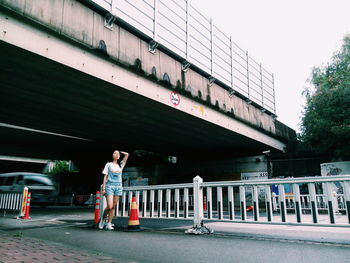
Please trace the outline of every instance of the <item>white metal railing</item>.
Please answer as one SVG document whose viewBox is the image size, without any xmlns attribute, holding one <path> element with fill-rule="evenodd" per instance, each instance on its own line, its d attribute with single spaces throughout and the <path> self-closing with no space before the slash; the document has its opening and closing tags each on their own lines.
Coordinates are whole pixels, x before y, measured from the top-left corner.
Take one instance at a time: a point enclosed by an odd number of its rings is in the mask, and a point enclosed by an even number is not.
<svg viewBox="0 0 350 263">
<path fill-rule="evenodd" d="M 350 175 L 344 176 L 292 178 L 284 179 L 254 180 L 215 182 L 205 182 L 198 176 L 194 179 L 193 183 L 187 184 L 162 185 L 131 187 L 124 187 L 123 195 L 116 209 L 116 216 L 128 216 L 131 204 L 132 196 L 136 196 L 141 218 L 161 218 L 190 219 L 194 221 L 194 225 L 198 226 L 204 220 L 220 220 L 236 222 L 244 222 L 290 224 L 332 224 L 346 226 L 350 226 Z M 343 190 L 342 194 L 336 194 L 332 188 L 335 183 L 340 184 Z M 307 193 L 300 194 L 301 186 L 307 186 Z M 272 185 L 278 185 L 278 193 L 272 192 Z M 286 185 L 291 186 L 292 192 L 285 193 Z M 315 193 L 319 190 L 323 193 Z"/>
<path fill-rule="evenodd" d="M 175 53 L 182 58 L 182 62 L 187 62 L 196 66 L 205 72 L 213 78 L 219 80 L 230 88 L 230 94 L 234 91 L 239 93 L 274 114 L 276 113 L 275 106 L 274 77 L 272 74 L 262 67 L 261 63 L 256 61 L 244 50 L 239 47 L 232 39 L 232 38 L 223 32 L 213 23 L 212 19 L 207 18 L 192 5 L 189 0 L 89 0 L 116 17 L 117 17 L 146 35 L 156 43 Z"/>
<path fill-rule="evenodd" d="M 342 211 L 346 209 L 346 203 L 344 194 L 335 194 L 332 198 L 333 205 L 336 212 Z M 327 198 L 325 194 L 316 194 L 316 201 L 318 210 L 326 210 L 328 209 L 328 205 Z M 311 208 L 310 195 L 309 195 L 303 194 L 305 195 L 300 195 L 300 205 L 302 210 L 311 210 Z M 293 195 L 289 194 L 287 195 L 286 193 L 286 208 L 289 209 L 295 209 L 295 204 Z M 278 204 L 278 200 L 279 196 L 275 195 L 276 200 L 276 204 Z M 276 205 L 276 209 L 279 209 L 278 205 Z"/>
<path fill-rule="evenodd" d="M 19 211 L 21 210 L 23 195 L 23 193 L 0 193 L 0 210 L 3 210 L 5 215 L 5 211 Z"/>
<path fill-rule="evenodd" d="M 124 187 L 123 194 L 116 208 L 115 216 L 125 216 L 129 215 L 129 211 L 131 206 L 132 196 L 135 195 L 138 206 L 140 217 L 161 218 L 176 218 L 181 219 L 193 218 L 193 209 L 194 205 L 193 192 L 193 184 L 178 184 L 174 185 L 162 185 L 148 186 L 128 187 Z"/>
</svg>

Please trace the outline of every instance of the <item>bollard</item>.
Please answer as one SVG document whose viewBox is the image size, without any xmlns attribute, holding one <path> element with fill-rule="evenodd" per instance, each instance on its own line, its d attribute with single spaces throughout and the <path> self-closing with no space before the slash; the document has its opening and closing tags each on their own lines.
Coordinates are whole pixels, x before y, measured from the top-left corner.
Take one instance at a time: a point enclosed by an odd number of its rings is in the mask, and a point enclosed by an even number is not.
<svg viewBox="0 0 350 263">
<path fill-rule="evenodd" d="M 27 198 L 28 192 L 28 187 L 24 187 L 23 191 L 22 202 L 21 201 L 21 206 L 18 217 L 16 218 L 20 218 L 24 217 L 26 209 Z"/>
<path fill-rule="evenodd" d="M 25 212 L 25 216 L 21 218 L 24 219 L 30 219 L 29 212 L 30 214 L 30 205 L 31 193 L 29 192 L 27 196 L 26 208 Z"/>
<path fill-rule="evenodd" d="M 100 196 L 100 192 L 98 191 L 97 190 L 96 195 L 95 211 L 94 224 L 97 225 L 99 223 L 100 219 L 100 201 L 101 197 Z"/>
</svg>

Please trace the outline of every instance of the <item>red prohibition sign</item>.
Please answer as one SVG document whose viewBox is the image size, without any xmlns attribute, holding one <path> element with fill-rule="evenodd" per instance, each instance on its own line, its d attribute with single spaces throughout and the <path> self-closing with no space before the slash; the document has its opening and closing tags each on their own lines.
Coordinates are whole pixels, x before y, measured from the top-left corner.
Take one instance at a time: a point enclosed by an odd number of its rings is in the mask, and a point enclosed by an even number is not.
<svg viewBox="0 0 350 263">
<path fill-rule="evenodd" d="M 177 93 L 173 91 L 173 93 L 172 91 L 170 95 L 170 99 L 171 103 L 175 106 L 178 106 L 180 103 L 180 95 Z"/>
</svg>

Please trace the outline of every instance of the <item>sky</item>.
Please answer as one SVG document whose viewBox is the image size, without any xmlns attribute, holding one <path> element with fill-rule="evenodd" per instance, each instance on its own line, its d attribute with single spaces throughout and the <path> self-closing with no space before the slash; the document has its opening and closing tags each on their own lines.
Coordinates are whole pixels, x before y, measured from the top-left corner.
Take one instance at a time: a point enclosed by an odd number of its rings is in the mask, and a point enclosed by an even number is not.
<svg viewBox="0 0 350 263">
<path fill-rule="evenodd" d="M 302 92 L 309 84 L 312 68 L 327 64 L 335 52 L 340 49 L 344 36 L 350 33 L 350 0 L 214 0 L 190 0 L 193 5 L 206 16 L 213 19 L 213 23 L 232 38 L 235 43 L 248 52 L 256 61 L 261 62 L 262 66 L 274 74 L 275 80 L 276 110 L 278 120 L 299 132 L 302 113 L 305 102 Z"/>
</svg>

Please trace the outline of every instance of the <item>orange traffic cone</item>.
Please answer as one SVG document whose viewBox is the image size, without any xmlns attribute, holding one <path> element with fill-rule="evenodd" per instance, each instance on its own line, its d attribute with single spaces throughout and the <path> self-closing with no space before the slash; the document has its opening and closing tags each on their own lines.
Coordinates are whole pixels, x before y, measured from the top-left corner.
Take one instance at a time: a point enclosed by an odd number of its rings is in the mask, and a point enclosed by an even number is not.
<svg viewBox="0 0 350 263">
<path fill-rule="evenodd" d="M 137 204 L 136 201 L 136 197 L 133 197 L 132 200 L 131 209 L 129 218 L 128 223 L 128 231 L 142 231 L 142 229 L 140 227 L 138 212 Z"/>
</svg>

